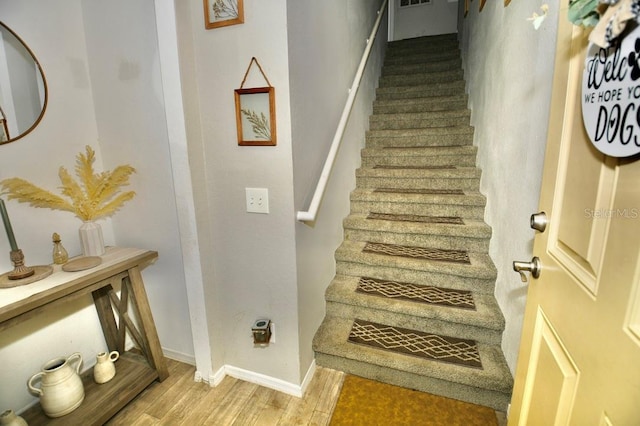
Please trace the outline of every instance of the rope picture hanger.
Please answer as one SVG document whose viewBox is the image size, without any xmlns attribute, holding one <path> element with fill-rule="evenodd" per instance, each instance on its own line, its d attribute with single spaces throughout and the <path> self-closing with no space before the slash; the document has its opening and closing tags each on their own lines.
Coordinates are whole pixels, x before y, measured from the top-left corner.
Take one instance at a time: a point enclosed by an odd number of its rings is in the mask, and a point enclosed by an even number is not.
<svg viewBox="0 0 640 426">
<path fill-rule="evenodd" d="M 275 99 L 275 88 L 272 86 L 257 59 L 252 57 L 239 89 L 235 89 L 236 122 L 238 137 L 238 145 L 243 146 L 276 146 L 276 138 Z M 248 76 L 251 68 L 254 64 L 257 66 L 262 76 L 267 83 L 267 87 L 248 88 L 244 88 Z"/>
<path fill-rule="evenodd" d="M 264 79 L 269 87 L 272 87 L 261 66 L 255 57 L 252 57 L 249 65 L 246 71 L 240 87 L 240 89 L 243 89 L 245 83 L 252 66 L 253 66 L 254 63 L 258 68 Z"/>
</svg>

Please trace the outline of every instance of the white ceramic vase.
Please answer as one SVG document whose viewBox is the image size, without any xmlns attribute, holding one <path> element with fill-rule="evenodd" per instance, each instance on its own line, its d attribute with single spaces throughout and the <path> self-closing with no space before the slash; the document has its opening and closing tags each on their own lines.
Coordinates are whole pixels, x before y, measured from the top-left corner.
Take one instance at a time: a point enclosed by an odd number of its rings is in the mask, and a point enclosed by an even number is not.
<svg viewBox="0 0 640 426">
<path fill-rule="evenodd" d="M 102 352 L 97 355 L 97 361 L 93 371 L 94 375 L 94 379 L 96 383 L 101 384 L 105 383 L 109 381 L 115 376 L 116 372 L 115 366 L 114 362 L 119 358 L 119 353 L 116 351 L 109 352 L 111 353 Z"/>
<path fill-rule="evenodd" d="M 44 364 L 41 371 L 33 375 L 29 380 L 27 384 L 30 391 L 39 396 L 42 409 L 47 416 L 54 418 L 63 416 L 75 410 L 82 402 L 85 396 L 83 384 L 79 374 L 80 367 L 82 363 L 82 355 L 76 352 L 67 358 L 56 358 Z M 78 360 L 75 368 L 71 368 L 71 363 L 74 358 Z M 40 378 L 40 388 L 36 387 L 35 382 Z"/>
<path fill-rule="evenodd" d="M 101 225 L 93 221 L 86 221 L 79 227 L 79 233 L 84 256 L 100 256 L 105 253 L 105 249 Z"/>
<path fill-rule="evenodd" d="M 7 426 L 28 426 L 26 421 L 21 417 L 15 414 L 14 410 L 7 410 L 0 415 L 0 425 Z"/>
</svg>

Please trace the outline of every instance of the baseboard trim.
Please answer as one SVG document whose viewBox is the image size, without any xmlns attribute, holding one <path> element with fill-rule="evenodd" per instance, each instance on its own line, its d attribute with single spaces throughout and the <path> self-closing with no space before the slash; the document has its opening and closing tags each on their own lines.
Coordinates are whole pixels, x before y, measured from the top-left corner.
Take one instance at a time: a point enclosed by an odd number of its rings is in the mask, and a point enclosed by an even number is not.
<svg viewBox="0 0 640 426">
<path fill-rule="evenodd" d="M 303 395 L 301 386 L 290 383 L 283 380 L 272 377 L 251 371 L 227 365 L 225 367 L 225 374 L 238 379 L 253 383 L 275 390 L 297 397 L 301 397 Z"/>
<path fill-rule="evenodd" d="M 222 366 L 216 373 L 209 376 L 208 382 L 210 386 L 217 386 L 227 375 L 232 377 L 285 393 L 292 396 L 299 398 L 303 396 L 315 372 L 316 366 L 315 359 L 310 366 L 302 382 L 302 384 L 298 385 L 276 378 L 262 374 L 229 365 Z M 203 379 L 205 377 L 199 376 Z"/>
<path fill-rule="evenodd" d="M 226 375 L 225 370 L 225 366 L 223 366 L 214 373 L 210 374 L 208 382 L 210 386 L 214 387 L 221 383 L 224 378 Z"/>
<path fill-rule="evenodd" d="M 165 357 L 169 358 L 173 360 L 185 363 L 191 365 L 196 366 L 195 356 L 171 350 L 166 348 L 162 348 L 162 351 Z"/>
<path fill-rule="evenodd" d="M 314 375 L 316 370 L 316 364 L 315 359 L 313 359 L 311 364 L 308 369 L 306 374 L 301 385 L 302 396 L 303 395 L 304 395 L 308 386 L 313 378 Z"/>
<path fill-rule="evenodd" d="M 316 363 L 314 359 L 309 367 L 301 384 L 297 385 L 280 379 L 229 365 L 225 365 L 217 370 L 216 372 L 207 374 L 196 369 L 194 376 L 194 381 L 199 382 L 207 382 L 210 386 L 214 387 L 221 383 L 225 376 L 229 376 L 291 395 L 297 397 L 302 397 L 305 392 L 315 373 L 316 367 Z M 163 352 L 166 357 L 174 360 L 196 366 L 195 357 L 190 355 L 163 348 Z"/>
</svg>

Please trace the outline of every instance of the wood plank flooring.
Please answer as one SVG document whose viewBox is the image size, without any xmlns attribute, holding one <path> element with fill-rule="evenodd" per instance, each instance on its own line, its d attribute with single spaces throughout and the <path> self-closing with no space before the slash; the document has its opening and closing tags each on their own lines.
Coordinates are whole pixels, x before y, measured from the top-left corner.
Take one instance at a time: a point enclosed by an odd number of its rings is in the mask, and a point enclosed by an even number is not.
<svg viewBox="0 0 640 426">
<path fill-rule="evenodd" d="M 254 384 L 227 376 L 217 387 L 211 387 L 206 383 L 197 383 L 193 381 L 195 367 L 179 362 L 167 359 L 170 375 L 165 381 L 154 383 L 109 421 L 107 425 L 139 426 L 148 425 L 183 425 L 252 426 L 328 425 L 343 382 L 344 372 L 318 367 L 302 399 Z"/>
<path fill-rule="evenodd" d="M 197 383 L 193 381 L 195 367 L 178 361 L 167 359 L 170 376 L 163 382 L 155 382 L 151 385 L 106 424 L 110 426 L 184 425 L 189 426 L 215 425 L 220 426 L 310 426 L 328 426 L 346 373 L 318 366 L 303 398 L 299 398 L 254 384 L 227 376 L 217 387 L 211 387 L 205 382 Z M 506 417 L 504 413 L 496 412 L 499 425 L 506 426 Z"/>
</svg>

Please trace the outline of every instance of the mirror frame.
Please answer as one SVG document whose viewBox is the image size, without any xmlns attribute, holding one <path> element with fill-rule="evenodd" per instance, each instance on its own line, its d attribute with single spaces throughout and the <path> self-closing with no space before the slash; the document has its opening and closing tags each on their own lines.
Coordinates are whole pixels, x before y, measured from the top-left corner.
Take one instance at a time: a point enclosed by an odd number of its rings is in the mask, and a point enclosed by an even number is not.
<svg viewBox="0 0 640 426">
<path fill-rule="evenodd" d="M 30 47 L 26 44 L 22 38 L 18 36 L 15 32 L 2 21 L 0 21 L 0 25 L 7 30 L 21 43 L 32 58 L 41 76 L 44 92 L 44 99 L 40 114 L 38 117 L 30 127 L 16 137 L 12 137 L 5 141 L 0 141 L 0 145 L 2 145 L 17 141 L 27 135 L 36 128 L 42 119 L 46 110 L 48 102 L 48 97 L 49 97 L 47 81 L 44 72 L 40 63 Z"/>
</svg>

